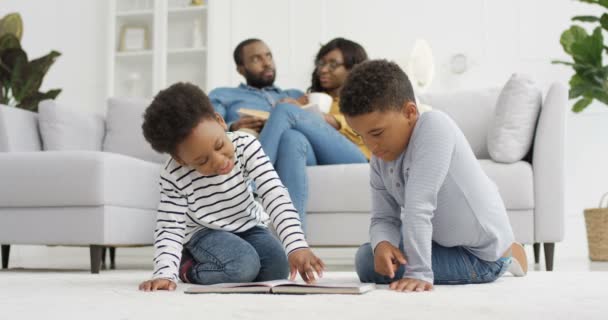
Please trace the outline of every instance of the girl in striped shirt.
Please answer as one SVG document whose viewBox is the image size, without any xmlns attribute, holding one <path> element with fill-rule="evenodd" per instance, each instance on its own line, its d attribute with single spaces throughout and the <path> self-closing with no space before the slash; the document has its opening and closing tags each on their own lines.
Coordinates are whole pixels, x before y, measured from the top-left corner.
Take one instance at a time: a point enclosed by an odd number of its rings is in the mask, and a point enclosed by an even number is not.
<svg viewBox="0 0 608 320">
<path fill-rule="evenodd" d="M 157 95 L 144 114 L 143 134 L 156 152 L 167 153 L 172 156 L 163 167 L 160 177 L 160 197 L 155 234 L 154 272 L 152 279 L 141 283 L 139 287 L 143 291 L 174 290 L 178 278 L 187 283 L 208 284 L 231 282 L 265 281 L 295 277 L 297 271 L 307 283 L 322 275 L 324 264 L 308 247 L 298 215 L 286 190 L 257 140 L 246 133 L 226 132 L 226 123 L 214 110 L 204 92 L 192 84 L 177 83 Z M 265 225 L 268 220 L 273 223 L 278 240 Z"/>
</svg>

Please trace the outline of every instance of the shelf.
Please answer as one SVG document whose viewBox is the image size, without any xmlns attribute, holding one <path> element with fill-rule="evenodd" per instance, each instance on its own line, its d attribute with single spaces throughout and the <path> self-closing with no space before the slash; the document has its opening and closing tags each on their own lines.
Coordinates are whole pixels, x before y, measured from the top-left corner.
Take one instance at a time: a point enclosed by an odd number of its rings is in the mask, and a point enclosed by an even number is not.
<svg viewBox="0 0 608 320">
<path fill-rule="evenodd" d="M 125 11 L 116 13 L 116 17 L 138 17 L 151 16 L 155 13 L 154 12 L 153 10 L 134 10 L 132 11 Z"/>
<path fill-rule="evenodd" d="M 204 47 L 200 48 L 176 48 L 168 49 L 168 54 L 172 55 L 187 54 L 197 54 L 204 53 L 208 50 Z"/>
<path fill-rule="evenodd" d="M 168 10 L 169 14 L 191 13 L 202 12 L 206 10 L 207 6 L 202 5 L 204 6 L 197 6 L 181 7 L 169 8 Z"/>
<path fill-rule="evenodd" d="M 114 54 L 116 54 L 116 57 L 151 57 L 153 53 L 153 51 L 151 50 L 143 50 L 141 51 L 118 51 Z"/>
</svg>

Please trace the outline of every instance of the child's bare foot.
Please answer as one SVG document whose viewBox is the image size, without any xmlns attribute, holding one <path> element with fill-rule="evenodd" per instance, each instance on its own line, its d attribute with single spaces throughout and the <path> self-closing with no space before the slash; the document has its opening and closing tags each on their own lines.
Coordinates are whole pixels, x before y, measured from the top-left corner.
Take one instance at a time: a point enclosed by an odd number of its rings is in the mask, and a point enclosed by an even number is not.
<svg viewBox="0 0 608 320">
<path fill-rule="evenodd" d="M 522 245 L 518 243 L 513 243 L 510 248 L 512 258 L 512 262 L 508 270 L 511 273 L 515 276 L 525 276 L 527 273 L 528 266 L 526 253 Z"/>
</svg>

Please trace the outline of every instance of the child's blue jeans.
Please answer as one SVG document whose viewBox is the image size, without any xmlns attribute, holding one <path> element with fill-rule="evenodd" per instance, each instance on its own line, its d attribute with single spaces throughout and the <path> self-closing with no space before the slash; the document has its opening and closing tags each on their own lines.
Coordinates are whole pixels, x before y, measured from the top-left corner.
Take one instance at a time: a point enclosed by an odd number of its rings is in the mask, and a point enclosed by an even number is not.
<svg viewBox="0 0 608 320">
<path fill-rule="evenodd" d="M 289 268 L 286 255 L 280 242 L 266 227 L 255 227 L 242 233 L 233 233 L 225 231 L 206 229 L 197 232 L 185 246 L 180 269 L 180 278 L 186 282 L 207 285 L 211 284 L 278 280 L 287 278 Z"/>
<path fill-rule="evenodd" d="M 492 282 L 504 274 L 507 270 L 511 262 L 511 257 L 501 258 L 496 261 L 486 261 L 478 258 L 462 247 L 444 247 L 434 242 L 432 244 L 432 269 L 434 276 L 434 284 L 445 284 L 450 285 L 483 283 Z M 380 284 L 388 284 L 402 278 L 405 270 L 405 266 L 400 266 L 393 279 L 376 273 L 374 269 L 374 259 L 373 250 L 370 243 L 366 243 L 358 249 L 355 262 L 357 274 L 362 282 L 368 282 Z M 403 253 L 402 243 L 399 247 Z"/>
</svg>

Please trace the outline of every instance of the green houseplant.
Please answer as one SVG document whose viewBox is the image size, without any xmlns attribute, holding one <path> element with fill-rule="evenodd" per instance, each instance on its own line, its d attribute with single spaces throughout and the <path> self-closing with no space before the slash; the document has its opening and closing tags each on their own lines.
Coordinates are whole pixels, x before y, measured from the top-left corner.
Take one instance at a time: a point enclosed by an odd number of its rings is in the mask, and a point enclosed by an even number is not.
<svg viewBox="0 0 608 320">
<path fill-rule="evenodd" d="M 39 102 L 46 99 L 55 99 L 61 91 L 60 89 L 55 89 L 44 92 L 40 92 L 40 87 L 44 77 L 50 67 L 61 54 L 56 51 L 52 51 L 48 54 L 44 56 L 30 61 L 26 53 L 21 46 L 20 41 L 23 29 L 21 19 L 18 14 L 14 13 L 6 16 L 0 21 L 0 104 L 11 105 L 24 109 L 32 111 L 37 111 Z"/>
<path fill-rule="evenodd" d="M 570 87 L 569 94 L 569 99 L 578 99 L 572 107 L 572 111 L 577 112 L 581 112 L 595 100 L 599 101 L 608 106 L 608 65 L 604 66 L 602 62 L 604 53 L 608 53 L 608 48 L 604 43 L 603 30 L 608 31 L 608 13 L 604 13 L 600 16 L 575 16 L 571 20 L 596 25 L 590 35 L 583 27 L 575 24 L 561 34 L 560 42 L 565 52 L 572 57 L 573 61 L 553 61 L 553 63 L 571 66 L 575 72 L 569 82 Z M 578 0 L 581 2 L 595 4 L 601 6 L 606 10 L 608 9 L 608 0 Z"/>
</svg>

